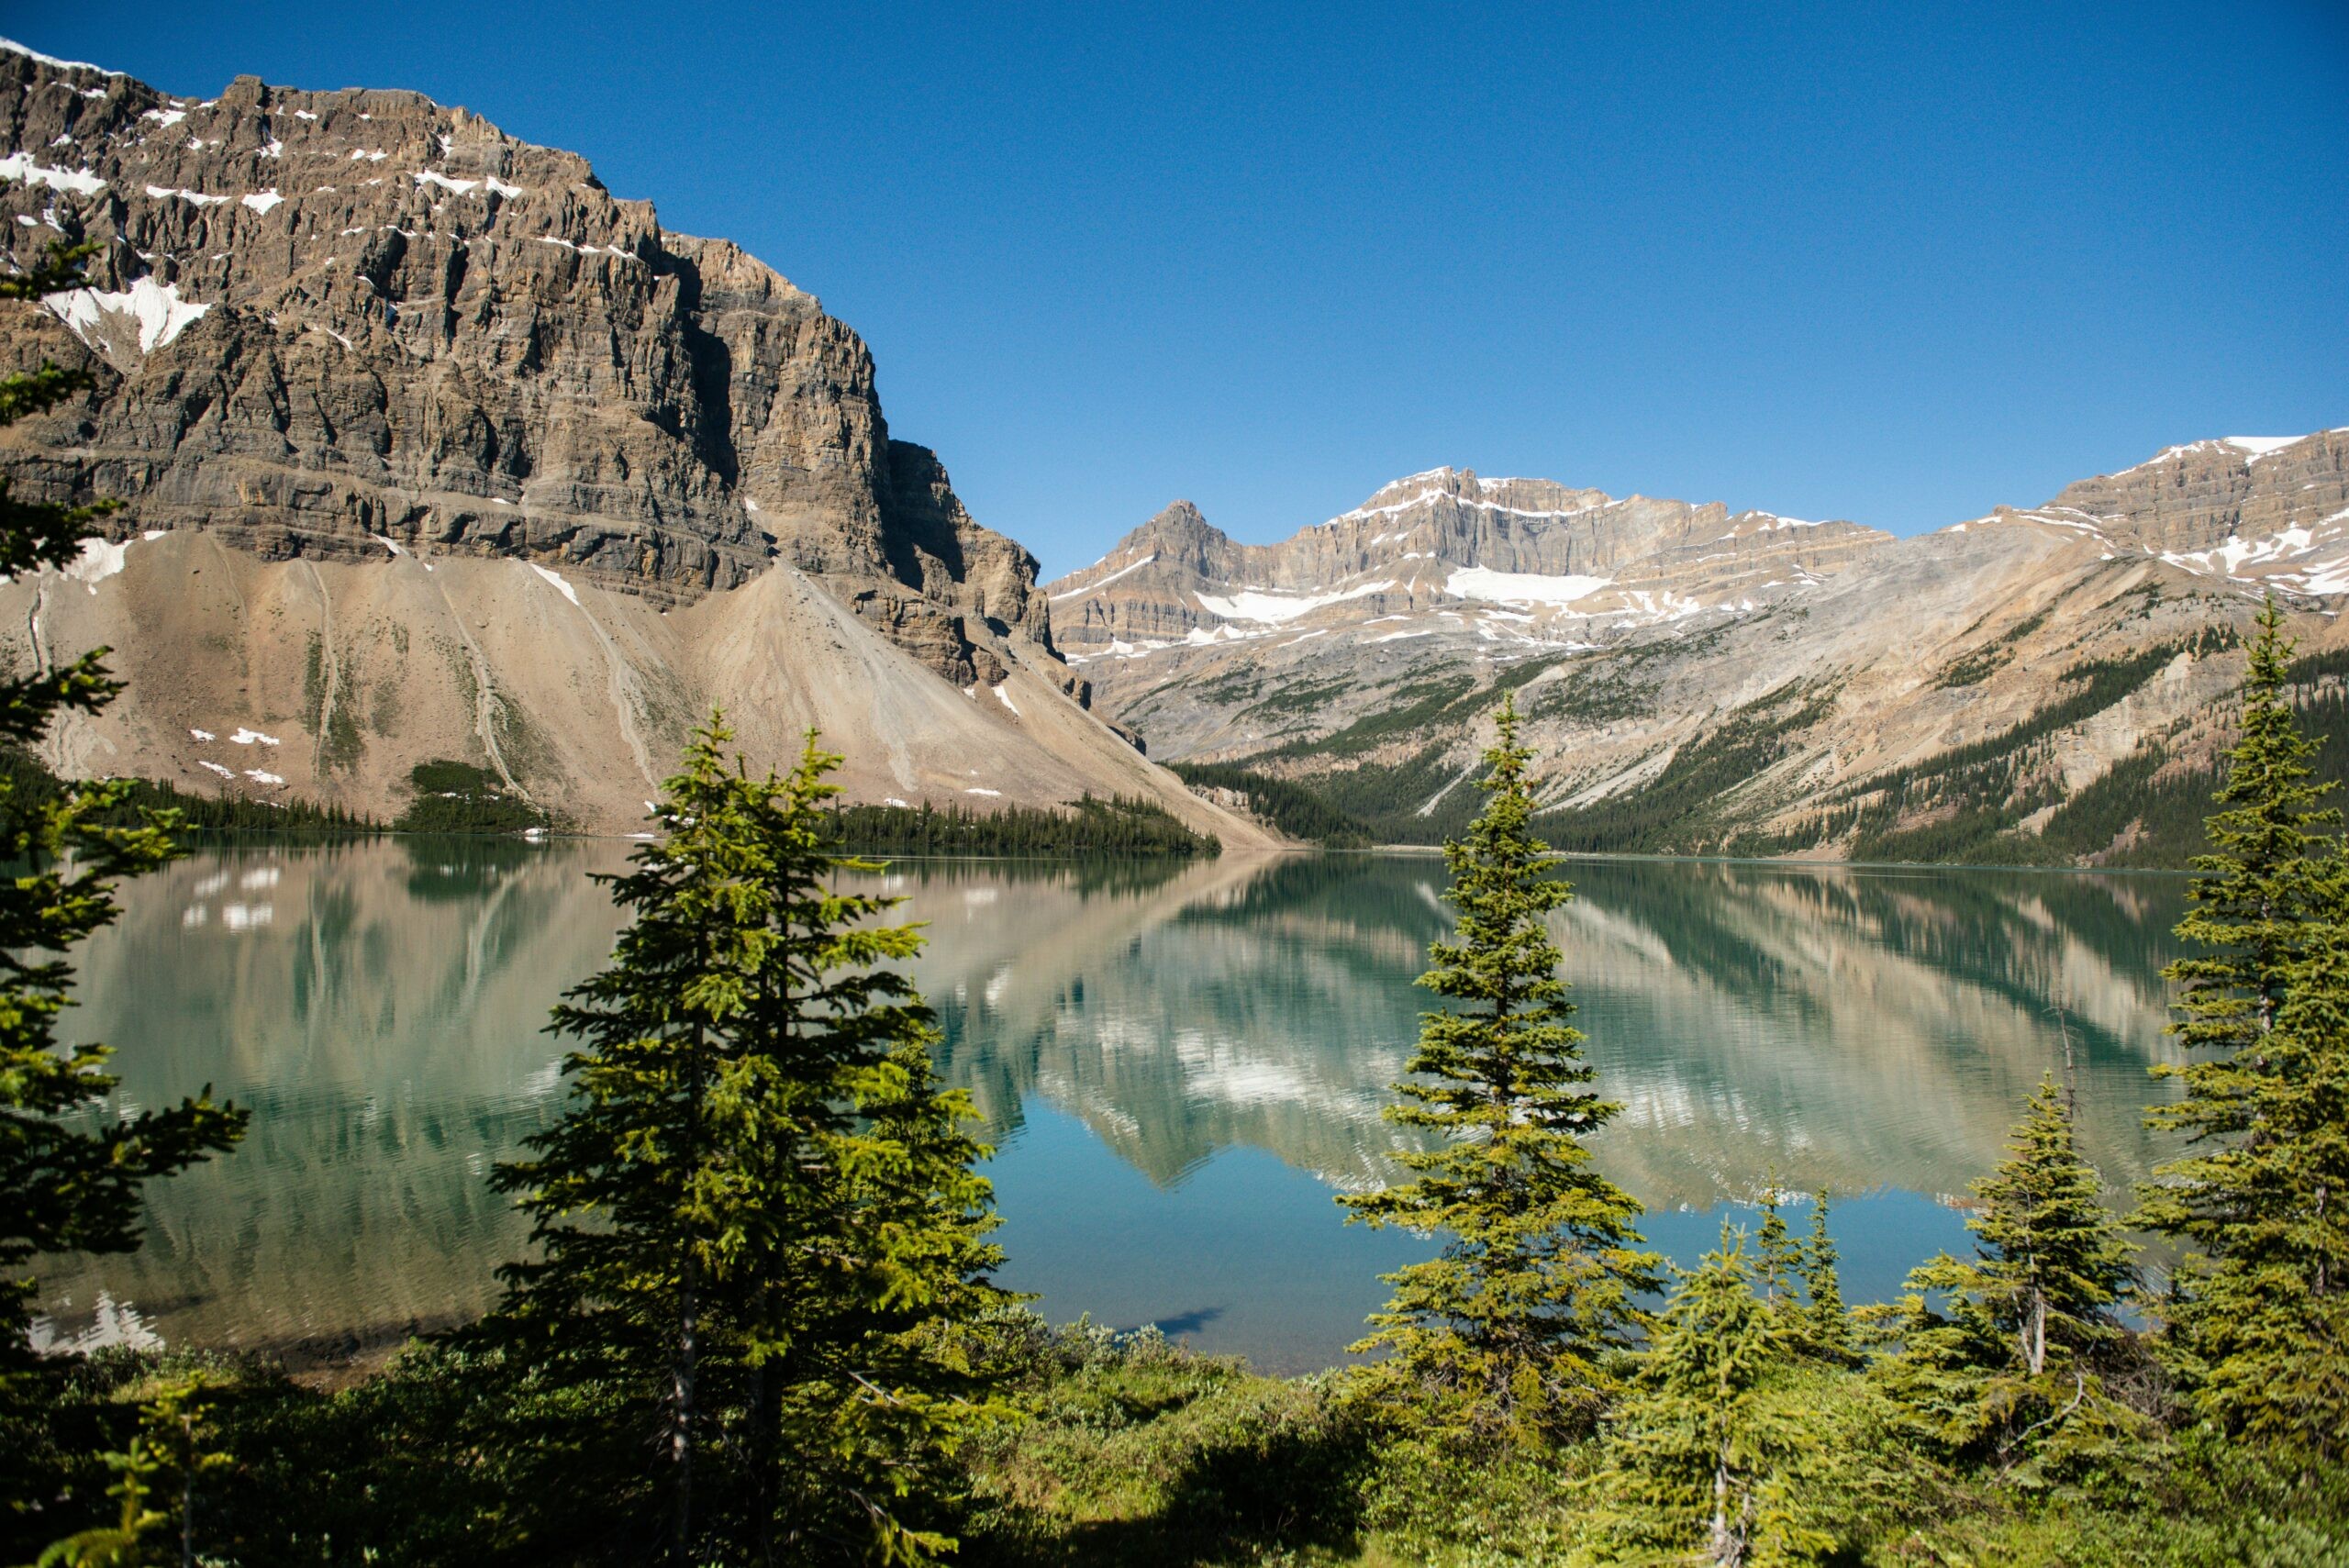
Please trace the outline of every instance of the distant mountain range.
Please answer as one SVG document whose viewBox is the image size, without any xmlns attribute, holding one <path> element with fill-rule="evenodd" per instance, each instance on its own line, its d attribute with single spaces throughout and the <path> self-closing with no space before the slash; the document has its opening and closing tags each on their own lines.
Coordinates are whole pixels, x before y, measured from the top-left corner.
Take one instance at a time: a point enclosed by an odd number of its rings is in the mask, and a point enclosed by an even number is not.
<svg viewBox="0 0 2349 1568">
<path fill-rule="evenodd" d="M 1238 545 L 1182 501 L 1127 535 L 1099 562 L 1046 585 L 1058 642 L 1092 680 L 1100 707 L 1141 732 L 1161 759 L 1232 762 L 1312 786 L 1389 840 L 1431 840 L 1465 819 L 1487 712 L 1514 690 L 1541 758 L 1548 835 L 1567 847 L 2069 862 L 2176 861 L 2199 818 L 2248 621 L 2270 592 L 2297 613 L 2310 700 L 2338 701 L 2332 618 L 2349 587 L 2349 428 L 2294 438 L 2221 438 L 2172 448 L 2125 472 L 2074 483 L 2053 499 L 1903 539 L 1846 521 L 1814 522 L 1441 468 L 1386 484 L 1359 506 L 1270 546 Z"/>
</svg>

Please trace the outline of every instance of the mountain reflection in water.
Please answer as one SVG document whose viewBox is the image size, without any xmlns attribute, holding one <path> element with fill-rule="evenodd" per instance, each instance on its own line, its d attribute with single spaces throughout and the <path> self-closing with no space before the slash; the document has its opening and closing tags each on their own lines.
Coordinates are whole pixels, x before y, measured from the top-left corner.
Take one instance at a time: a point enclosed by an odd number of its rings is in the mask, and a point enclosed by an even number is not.
<svg viewBox="0 0 2349 1568">
<path fill-rule="evenodd" d="M 116 1045 L 121 1111 L 212 1084 L 255 1113 L 238 1152 L 150 1190 L 148 1246 L 131 1258 L 49 1261 L 42 1291 L 57 1340 L 163 1341 L 330 1352 L 465 1318 L 495 1299 L 494 1265 L 522 1247 L 526 1229 L 484 1177 L 559 1108 L 561 1042 L 541 1031 L 550 1003 L 607 954 L 618 919 L 590 872 L 618 868 L 627 844 L 389 840 L 326 848 L 212 850 L 127 887 L 125 921 L 88 945 L 71 1034 Z M 971 1091 L 991 1128 L 1010 1285 L 1040 1292 L 1051 1316 L 1147 1321 L 1281 1368 L 1328 1363 L 1382 1294 L 1375 1277 L 1425 1244 L 1343 1228 L 1329 1193 L 1389 1179 L 1398 1136 L 1378 1115 L 1431 997 L 1410 984 L 1447 920 L 1435 857 L 1319 856 L 1200 864 L 904 862 L 877 880 L 930 935 L 915 973 L 941 1017 L 946 1075 Z M 1841 1209 L 1849 1295 L 1881 1294 L 1927 1251 L 1964 1241 L 1951 1202 L 1994 1162 L 2024 1096 L 2071 1045 L 2087 1147 L 2116 1190 L 2143 1176 L 2160 1151 L 2139 1120 L 2152 1062 L 2175 1059 L 2160 977 L 2184 884 L 2159 877 L 1612 861 L 1572 863 L 1578 897 L 1553 918 L 1601 1088 L 1626 1109 L 1592 1144 L 1605 1170 L 1651 1207 L 1656 1242 L 1686 1261 L 1712 1239 L 1719 1208 L 1764 1186 L 1872 1195 Z"/>
</svg>

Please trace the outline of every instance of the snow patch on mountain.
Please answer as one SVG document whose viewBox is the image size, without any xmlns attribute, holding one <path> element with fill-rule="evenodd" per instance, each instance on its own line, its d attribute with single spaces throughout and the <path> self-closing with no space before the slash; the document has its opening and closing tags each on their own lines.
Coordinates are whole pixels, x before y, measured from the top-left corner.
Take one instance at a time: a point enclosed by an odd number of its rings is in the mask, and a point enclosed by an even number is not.
<svg viewBox="0 0 2349 1568">
<path fill-rule="evenodd" d="M 95 195 L 106 188 L 106 181 L 86 170 L 75 171 L 35 163 L 28 153 L 18 151 L 0 159 L 0 179 L 18 181 L 85 195 Z"/>
<path fill-rule="evenodd" d="M 1579 507 L 1562 509 L 1535 509 L 1511 506 L 1497 502 L 1457 496 L 1443 491 L 1431 490 L 1393 505 L 1359 506 L 1329 520 L 1332 524 L 1366 519 L 1431 507 L 1442 501 L 1460 507 L 1534 519 L 1555 520 L 1585 515 L 1617 505 L 1612 499 Z"/>
<path fill-rule="evenodd" d="M 534 562 L 526 562 L 530 570 L 555 588 L 575 606 L 581 606 L 581 602 L 575 588 L 558 573 Z"/>
<path fill-rule="evenodd" d="M 210 310 L 210 306 L 183 299 L 176 284 L 159 284 L 152 273 L 136 280 L 127 290 L 110 291 L 83 288 L 45 295 L 42 302 L 86 345 L 95 347 L 91 336 L 107 316 L 128 315 L 138 322 L 138 350 L 143 354 L 170 344 L 188 326 Z"/>
<path fill-rule="evenodd" d="M 94 595 L 97 583 L 124 571 L 128 540 L 111 541 L 93 537 L 83 539 L 79 555 L 61 569 L 66 576 L 87 584 Z"/>
<path fill-rule="evenodd" d="M 2202 439 L 2166 448 L 2152 458 L 2118 472 L 2121 473 L 2134 473 L 2188 454 L 2220 449 L 2232 449 L 2234 452 L 2245 454 L 2249 462 L 2256 462 L 2278 451 L 2310 439 L 2309 435 L 2291 436 L 2235 436 Z"/>
<path fill-rule="evenodd" d="M 1200 594 L 1196 596 L 1201 608 L 1224 619 L 1275 624 L 1290 621 L 1330 605 L 1391 590 L 1397 585 L 1390 580 L 1313 595 L 1295 596 L 1264 590 L 1242 589 L 1228 596 Z"/>
<path fill-rule="evenodd" d="M 61 60 L 46 54 L 9 39 L 0 37 L 0 50 L 21 55 L 39 63 L 64 70 L 88 71 L 112 77 L 123 76 L 123 72 L 98 66 L 88 62 Z"/>
<path fill-rule="evenodd" d="M 2231 436 L 2223 439 L 2224 444 L 2251 452 L 2253 462 L 2309 438 L 2303 436 L 2266 437 L 2257 436 Z"/>
<path fill-rule="evenodd" d="M 1097 590 L 1117 581 L 1130 573 L 1157 560 L 1157 552 L 1153 551 L 1094 583 L 1050 596 L 1054 602 L 1081 595 Z"/>
<path fill-rule="evenodd" d="M 1584 575 L 1556 575 L 1499 572 L 1479 566 L 1456 570 L 1446 579 L 1445 589 L 1454 596 L 1506 604 L 1572 605 L 1611 584 L 1612 578 Z"/>
<path fill-rule="evenodd" d="M 204 193 L 192 189 L 165 187 L 149 183 L 145 188 L 148 196 L 159 200 L 176 197 L 199 206 L 225 204 L 232 198 L 227 195 Z"/>
</svg>

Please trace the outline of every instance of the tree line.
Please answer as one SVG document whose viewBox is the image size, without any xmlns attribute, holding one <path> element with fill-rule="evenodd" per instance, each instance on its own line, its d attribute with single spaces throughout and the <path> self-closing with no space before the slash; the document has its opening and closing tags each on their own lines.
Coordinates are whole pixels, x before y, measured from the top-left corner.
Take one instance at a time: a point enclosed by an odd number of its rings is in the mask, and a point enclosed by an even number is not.
<svg viewBox="0 0 2349 1568">
<path fill-rule="evenodd" d="M 166 781 L 124 779 L 114 803 L 93 810 L 90 820 L 111 826 L 137 826 L 148 813 L 170 811 L 184 834 L 264 832 L 297 838 L 339 838 L 380 833 L 384 826 L 369 816 L 331 803 L 323 806 L 297 797 L 269 798 L 238 793 L 202 794 L 183 790 Z M 28 805 L 61 799 L 66 785 L 28 745 L 0 743 L 0 771 L 14 798 Z"/>
<path fill-rule="evenodd" d="M 993 856 L 1058 855 L 1143 855 L 1210 858 L 1221 853 L 1219 840 L 1195 831 L 1156 802 L 1136 797 L 1098 797 L 1087 793 L 1066 809 L 1011 806 L 977 810 L 957 806 L 835 805 L 826 815 L 829 843 L 862 853 L 890 855 Z"/>
</svg>

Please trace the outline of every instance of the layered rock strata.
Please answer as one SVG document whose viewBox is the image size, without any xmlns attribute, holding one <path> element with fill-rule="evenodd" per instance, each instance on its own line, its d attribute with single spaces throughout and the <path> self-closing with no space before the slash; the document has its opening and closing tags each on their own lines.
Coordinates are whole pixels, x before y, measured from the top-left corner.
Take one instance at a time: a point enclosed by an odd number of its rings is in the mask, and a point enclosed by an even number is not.
<svg viewBox="0 0 2349 1568">
<path fill-rule="evenodd" d="M 767 751 L 792 751 L 803 724 L 820 723 L 859 799 L 1051 806 L 1088 791 L 1157 798 L 1205 830 L 1255 844 L 1264 834 L 1186 793 L 1082 707 L 1090 690 L 1059 658 L 1032 556 L 969 516 L 936 453 L 890 436 L 866 345 L 808 295 L 729 242 L 668 232 L 649 203 L 616 199 L 579 156 L 516 140 L 476 115 L 403 91 L 305 92 L 243 77 L 201 102 L 11 46 L 0 49 L 0 244 L 21 269 L 60 246 L 91 246 L 83 288 L 0 308 L 0 371 L 53 362 L 91 373 L 88 394 L 0 432 L 0 469 L 28 499 L 124 502 L 73 571 L 0 587 L 13 655 L 41 665 L 104 640 L 134 686 L 115 711 L 54 739 L 51 761 L 72 772 L 139 772 L 199 787 L 297 793 L 391 814 L 414 762 L 462 756 L 586 826 L 629 827 L 695 717 L 718 704 Z"/>
</svg>

